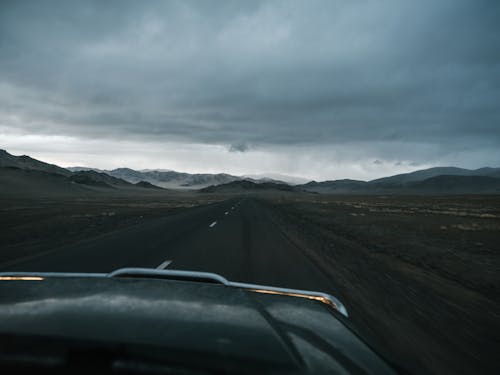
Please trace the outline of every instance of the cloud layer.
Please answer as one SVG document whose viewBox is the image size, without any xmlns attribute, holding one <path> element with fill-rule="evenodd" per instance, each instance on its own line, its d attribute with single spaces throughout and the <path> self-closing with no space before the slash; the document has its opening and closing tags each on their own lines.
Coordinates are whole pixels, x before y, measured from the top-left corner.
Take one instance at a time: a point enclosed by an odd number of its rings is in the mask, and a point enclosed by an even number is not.
<svg viewBox="0 0 500 375">
<path fill-rule="evenodd" d="M 376 166 L 385 161 L 431 164 L 446 160 L 467 166 L 473 163 L 500 165 L 500 52 L 500 3 L 492 1 L 347 1 L 151 1 L 145 2 L 55 1 L 33 2 L 3 1 L 0 5 L 0 134 L 66 136 L 84 140 L 97 139 L 130 141 L 221 146 L 221 155 L 242 156 L 253 151 L 278 152 L 287 155 L 301 152 L 303 157 L 318 155 L 319 150 L 337 150 L 354 165 L 362 160 Z M 339 159 L 318 156 L 322 163 L 332 163 Z"/>
</svg>

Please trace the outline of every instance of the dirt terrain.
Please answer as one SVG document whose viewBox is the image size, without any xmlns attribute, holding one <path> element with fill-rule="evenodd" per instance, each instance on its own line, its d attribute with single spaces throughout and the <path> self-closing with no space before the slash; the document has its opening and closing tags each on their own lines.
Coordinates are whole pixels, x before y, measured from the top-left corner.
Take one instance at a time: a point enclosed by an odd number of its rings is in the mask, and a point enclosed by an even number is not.
<svg viewBox="0 0 500 375">
<path fill-rule="evenodd" d="M 190 193 L 174 194 L 169 193 L 149 196 L 113 195 L 97 195 L 93 197 L 59 198 L 17 199 L 0 199 L 0 265 L 3 269 L 8 268 L 9 264 L 24 259 L 28 259 L 33 255 L 51 251 L 59 247 L 80 242 L 85 239 L 97 237 L 103 234 L 132 226 L 157 218 L 167 216 L 182 209 L 211 203 L 221 199 L 216 197 Z"/>
<path fill-rule="evenodd" d="M 353 325 L 359 333 L 391 360 L 401 363 L 417 373 L 426 371 L 436 374 L 474 374 L 499 373 L 500 367 L 497 356 L 500 351 L 500 197 L 473 196 L 463 197 L 369 197 L 305 196 L 268 201 L 275 209 L 275 218 L 292 241 L 310 256 L 336 284 L 342 300 L 347 304 Z"/>
</svg>

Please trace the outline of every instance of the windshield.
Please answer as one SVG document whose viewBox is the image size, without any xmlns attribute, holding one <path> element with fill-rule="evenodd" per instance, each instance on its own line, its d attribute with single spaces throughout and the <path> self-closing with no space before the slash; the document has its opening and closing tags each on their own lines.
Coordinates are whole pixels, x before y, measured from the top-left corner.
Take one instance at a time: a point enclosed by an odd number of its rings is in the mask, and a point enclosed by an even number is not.
<svg viewBox="0 0 500 375">
<path fill-rule="evenodd" d="M 383 357 L 412 373 L 493 373 L 497 364 L 500 300 L 500 56 L 500 8 L 498 3 L 482 1 L 339 1 L 1 1 L 0 11 L 0 272 L 48 272 L 109 273 L 122 268 L 210 272 L 230 281 L 334 295 L 348 310 L 350 328 Z"/>
</svg>

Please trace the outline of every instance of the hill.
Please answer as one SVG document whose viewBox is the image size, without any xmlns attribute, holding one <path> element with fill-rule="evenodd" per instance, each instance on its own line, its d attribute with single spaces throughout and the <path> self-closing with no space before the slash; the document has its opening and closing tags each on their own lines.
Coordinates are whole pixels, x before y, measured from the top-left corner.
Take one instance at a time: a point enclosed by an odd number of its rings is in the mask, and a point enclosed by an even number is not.
<svg viewBox="0 0 500 375">
<path fill-rule="evenodd" d="M 60 167 L 56 165 L 45 163 L 38 160 L 32 158 L 26 155 L 18 156 L 11 155 L 7 151 L 0 149 L 0 168 L 8 167 L 12 167 L 25 170 L 33 170 L 67 176 L 71 175 L 71 171 Z"/>
<path fill-rule="evenodd" d="M 320 182 L 312 181 L 308 183 L 300 185 L 295 186 L 296 189 L 310 192 L 323 193 L 348 193 L 362 190 L 366 186 L 367 182 L 363 181 L 355 180 L 346 179 L 342 180 L 324 181 Z"/>
<path fill-rule="evenodd" d="M 440 175 L 416 182 L 411 185 L 411 189 L 420 192 L 447 194 L 467 194 L 471 193 L 494 194 L 500 194 L 500 178 L 485 176 L 471 176 L 449 175 Z"/>
<path fill-rule="evenodd" d="M 157 186 L 145 181 L 140 181 L 135 184 L 134 185 L 138 187 L 149 189 L 164 190 L 163 188 Z"/>
<path fill-rule="evenodd" d="M 270 182 L 256 183 L 251 181 L 244 180 L 240 181 L 234 181 L 229 183 L 218 185 L 214 185 L 201 189 L 200 192 L 207 193 L 235 193 L 266 192 L 274 192 L 278 191 L 283 192 L 292 192 L 296 190 L 293 187 L 287 184 Z"/>
<path fill-rule="evenodd" d="M 448 194 L 496 194 L 500 193 L 498 186 L 500 182 L 500 168 L 482 168 L 474 170 L 452 167 L 437 167 L 404 174 L 400 174 L 373 180 L 367 182 L 355 180 L 340 180 L 317 182 L 313 181 L 306 184 L 294 186 L 296 189 L 310 192 L 334 194 Z"/>
<path fill-rule="evenodd" d="M 91 170 L 84 171 L 74 172 L 69 177 L 70 180 L 77 183 L 82 184 L 93 186 L 98 186 L 111 188 L 122 187 L 130 187 L 134 185 L 124 180 L 110 176 L 108 174 L 95 171 Z"/>
<path fill-rule="evenodd" d="M 370 181 L 371 185 L 384 186 L 393 186 L 412 182 L 423 181 L 430 178 L 443 175 L 454 176 L 481 176 L 500 177 L 500 168 L 487 168 L 489 167 L 473 170 L 454 167 L 436 167 L 427 169 L 415 171 L 410 173 L 400 174 L 388 177 L 377 179 Z"/>
<path fill-rule="evenodd" d="M 78 195 L 87 194 L 117 192 L 140 192 L 153 191 L 150 184 L 144 183 L 134 185 L 122 179 L 111 176 L 107 174 L 90 169 L 72 172 L 70 170 L 36 160 L 27 156 L 14 156 L 3 150 L 0 150 L 0 194 L 4 197 L 30 196 L 29 197 Z"/>
</svg>

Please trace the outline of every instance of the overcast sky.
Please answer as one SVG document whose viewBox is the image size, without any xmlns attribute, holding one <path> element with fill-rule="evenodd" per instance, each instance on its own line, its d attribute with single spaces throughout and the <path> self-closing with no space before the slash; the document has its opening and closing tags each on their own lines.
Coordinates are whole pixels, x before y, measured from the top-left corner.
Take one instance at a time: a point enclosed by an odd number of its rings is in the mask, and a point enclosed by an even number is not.
<svg viewBox="0 0 500 375">
<path fill-rule="evenodd" d="M 452 165 L 464 167 L 500 166 L 500 1 L 469 0 L 389 1 L 130 1 L 0 1 L 0 147 L 14 154 L 26 154 L 64 166 L 162 168 L 193 172 L 218 172 L 249 174 L 273 172 L 321 180 L 340 178 L 368 179 L 438 165 Z"/>
</svg>

